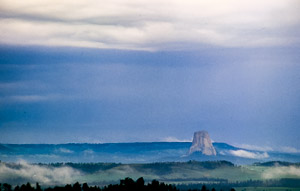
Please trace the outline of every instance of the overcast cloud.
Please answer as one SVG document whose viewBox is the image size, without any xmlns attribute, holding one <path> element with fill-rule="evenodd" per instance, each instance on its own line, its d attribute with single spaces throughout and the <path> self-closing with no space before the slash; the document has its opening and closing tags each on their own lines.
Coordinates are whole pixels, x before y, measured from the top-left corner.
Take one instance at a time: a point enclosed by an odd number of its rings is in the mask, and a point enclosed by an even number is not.
<svg viewBox="0 0 300 191">
<path fill-rule="evenodd" d="M 0 0 L 0 27 L 0 43 L 5 44 L 30 45 L 67 46 L 127 49 L 159 50 L 166 49 L 191 49 L 203 44 L 227 47 L 247 47 L 282 46 L 298 44 L 300 40 L 298 35 L 300 31 L 299 0 L 272 0 L 260 1 L 230 0 L 225 2 L 220 0 L 202 1 L 195 0 L 189 1 L 139 1 L 135 0 L 131 1 L 116 0 L 112 1 L 96 1 L 92 0 L 66 1 L 48 0 L 44 1 L 32 0 L 25 1 L 9 0 Z"/>
<path fill-rule="evenodd" d="M 177 0 L 151 1 L 123 0 L 101 1 L 92 0 L 64 1 L 51 0 L 39 1 L 0 0 L 0 134 L 5 134 L 0 139 L 0 143 L 58 143 L 81 142 L 119 142 L 176 141 L 189 140 L 195 131 L 207 130 L 214 141 L 221 142 L 262 146 L 261 151 L 283 150 L 295 153 L 299 153 L 300 96 L 299 57 L 300 31 L 300 2 L 296 0 L 227 0 L 201 0 L 181 1 Z M 232 154 L 253 158 L 266 157 L 242 151 Z"/>
</svg>

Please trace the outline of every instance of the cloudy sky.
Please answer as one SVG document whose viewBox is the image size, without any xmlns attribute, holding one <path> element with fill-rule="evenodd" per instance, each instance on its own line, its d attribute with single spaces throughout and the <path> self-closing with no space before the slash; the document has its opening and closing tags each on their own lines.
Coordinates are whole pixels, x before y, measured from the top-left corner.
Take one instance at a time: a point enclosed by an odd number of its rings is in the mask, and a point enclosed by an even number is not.
<svg viewBox="0 0 300 191">
<path fill-rule="evenodd" d="M 194 131 L 206 129 L 214 141 L 238 145 L 261 146 L 268 148 L 280 147 L 298 151 L 300 147 L 300 5 L 299 0 L 273 0 L 259 1 L 229 0 L 225 2 L 220 0 L 162 1 L 113 0 L 107 1 L 81 0 L 77 1 L 35 0 L 22 1 L 14 0 L 0 0 L 0 143 L 55 143 L 78 142 L 122 142 L 190 140 Z"/>
</svg>

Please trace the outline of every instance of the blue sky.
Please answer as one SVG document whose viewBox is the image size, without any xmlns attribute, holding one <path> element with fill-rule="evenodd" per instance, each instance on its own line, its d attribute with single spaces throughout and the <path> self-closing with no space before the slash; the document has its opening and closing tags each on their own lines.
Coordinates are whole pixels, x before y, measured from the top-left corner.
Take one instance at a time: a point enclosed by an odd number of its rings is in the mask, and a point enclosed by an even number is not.
<svg viewBox="0 0 300 191">
<path fill-rule="evenodd" d="M 68 1 L 59 4 L 54 1 L 1 1 L 0 28 L 0 132 L 2 143 L 55 143 L 78 142 L 122 142 L 190 140 L 194 131 L 206 129 L 214 141 L 240 145 L 280 148 L 295 151 L 299 150 L 300 100 L 300 62 L 299 46 L 300 18 L 297 9 L 300 4 L 296 1 L 229 1 L 226 5 L 218 1 L 192 1 L 185 3 L 178 1 L 152 1 L 113 1 L 108 3 L 100 1 Z"/>
</svg>

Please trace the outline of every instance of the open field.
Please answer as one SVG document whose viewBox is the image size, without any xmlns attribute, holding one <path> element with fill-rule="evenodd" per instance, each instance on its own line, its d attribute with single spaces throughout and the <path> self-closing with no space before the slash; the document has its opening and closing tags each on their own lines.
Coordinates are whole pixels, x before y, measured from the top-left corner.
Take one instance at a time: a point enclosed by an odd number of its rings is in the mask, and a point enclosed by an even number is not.
<svg viewBox="0 0 300 191">
<path fill-rule="evenodd" d="M 287 178 L 300 178 L 300 171 L 298 166 L 274 166 L 252 165 L 237 166 L 225 161 L 213 162 L 202 162 L 190 161 L 188 162 L 153 163 L 149 164 L 119 164 L 111 168 L 105 169 L 86 174 L 78 178 L 83 182 L 96 182 L 100 180 L 106 182 L 116 181 L 125 177 L 131 177 L 135 179 L 143 177 L 147 180 L 151 180 L 155 179 L 169 183 L 176 184 L 184 184 L 204 182 L 208 182 L 212 183 L 217 182 L 237 182 L 252 180 L 263 180 Z"/>
<path fill-rule="evenodd" d="M 195 183 L 206 181 L 211 181 L 215 182 L 226 181 L 232 182 L 239 181 L 245 181 L 250 179 L 255 180 L 261 179 L 261 169 L 257 170 L 250 169 L 246 167 L 226 166 L 225 165 L 217 168 L 213 168 L 209 169 L 202 166 L 198 164 L 179 163 L 177 164 L 154 164 L 151 168 L 144 164 L 140 164 L 122 165 L 106 170 L 101 170 L 91 174 L 87 174 L 83 176 L 79 177 L 82 182 L 96 182 L 100 180 L 108 182 L 121 179 L 125 177 L 131 177 L 135 179 L 143 177 L 147 180 L 157 179 L 158 180 L 170 183 Z"/>
</svg>

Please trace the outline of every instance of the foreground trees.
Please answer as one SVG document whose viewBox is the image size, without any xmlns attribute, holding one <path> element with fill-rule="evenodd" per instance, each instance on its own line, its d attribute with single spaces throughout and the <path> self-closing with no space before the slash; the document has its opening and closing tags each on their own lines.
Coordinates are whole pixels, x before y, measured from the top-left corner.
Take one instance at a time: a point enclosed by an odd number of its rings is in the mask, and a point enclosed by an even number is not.
<svg viewBox="0 0 300 191">
<path fill-rule="evenodd" d="M 90 186 L 89 187 L 87 183 L 82 184 L 82 185 L 77 182 L 76 183 L 72 185 L 68 184 L 64 186 L 60 186 L 50 187 L 43 189 L 41 187 L 37 182 L 34 188 L 30 183 L 24 184 L 20 186 L 16 186 L 13 190 L 11 185 L 7 184 L 0 185 L 0 191 L 179 191 L 174 185 L 162 183 L 156 180 L 154 180 L 150 183 L 146 184 L 143 178 L 143 176 L 135 181 L 134 180 L 130 178 L 126 178 L 122 180 L 120 180 L 120 184 L 114 184 L 116 185 L 111 184 L 102 188 L 101 188 L 97 186 Z M 204 186 L 203 185 L 201 189 L 195 189 L 192 191 L 210 191 Z M 213 187 L 211 191 L 216 191 Z M 234 189 L 229 190 L 234 191 Z"/>
</svg>

